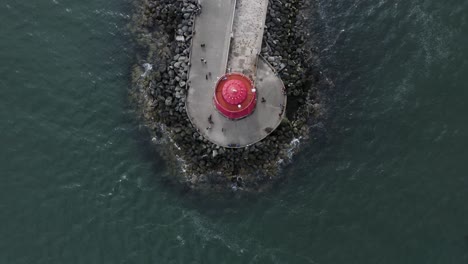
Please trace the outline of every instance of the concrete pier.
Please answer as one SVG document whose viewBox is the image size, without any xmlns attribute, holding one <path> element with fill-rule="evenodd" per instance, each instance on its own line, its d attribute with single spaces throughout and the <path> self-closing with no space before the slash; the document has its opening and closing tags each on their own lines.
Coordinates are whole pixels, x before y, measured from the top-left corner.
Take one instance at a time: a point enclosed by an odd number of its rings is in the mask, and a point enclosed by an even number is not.
<svg viewBox="0 0 468 264">
<path fill-rule="evenodd" d="M 235 72 L 240 72 L 254 80 L 258 57 L 261 51 L 263 35 L 265 24 L 266 14 L 268 6 L 268 0 L 237 0 L 233 26 L 233 36 L 229 53 L 228 68 Z"/>
<path fill-rule="evenodd" d="M 218 78 L 225 73 L 228 59 L 232 28 L 235 10 L 236 0 L 201 0 L 202 10 L 201 14 L 197 16 L 194 27 L 195 33 L 192 40 L 192 46 L 190 58 L 191 65 L 189 75 L 190 86 L 195 89 L 189 89 L 188 94 L 192 95 L 195 93 L 212 93 L 212 89 Z"/>
<path fill-rule="evenodd" d="M 191 65 L 188 83 L 189 87 L 186 102 L 186 108 L 189 118 L 194 126 L 203 137 L 220 146 L 227 147 L 244 147 L 256 143 L 270 134 L 281 122 L 285 114 L 286 100 L 284 84 L 267 62 L 259 56 L 268 4 L 268 0 L 199 0 L 203 11 L 195 19 L 195 34 L 193 38 L 190 61 Z M 236 120 L 228 119 L 215 108 L 213 101 L 215 86 L 219 78 L 225 74 L 228 68 L 232 71 L 243 73 L 254 81 L 254 88 L 257 94 L 257 103 L 254 111 L 247 117 Z"/>
</svg>

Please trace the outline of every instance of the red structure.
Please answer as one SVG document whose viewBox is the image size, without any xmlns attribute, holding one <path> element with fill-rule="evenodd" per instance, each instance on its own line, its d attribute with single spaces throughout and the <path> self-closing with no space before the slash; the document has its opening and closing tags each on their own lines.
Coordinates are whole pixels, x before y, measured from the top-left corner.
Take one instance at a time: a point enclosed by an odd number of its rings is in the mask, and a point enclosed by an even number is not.
<svg viewBox="0 0 468 264">
<path fill-rule="evenodd" d="M 219 79 L 216 85 L 213 101 L 218 111 L 226 117 L 230 119 L 240 119 L 249 115 L 254 111 L 256 104 L 257 94 L 252 82 L 247 76 L 239 73 L 229 73 Z"/>
</svg>

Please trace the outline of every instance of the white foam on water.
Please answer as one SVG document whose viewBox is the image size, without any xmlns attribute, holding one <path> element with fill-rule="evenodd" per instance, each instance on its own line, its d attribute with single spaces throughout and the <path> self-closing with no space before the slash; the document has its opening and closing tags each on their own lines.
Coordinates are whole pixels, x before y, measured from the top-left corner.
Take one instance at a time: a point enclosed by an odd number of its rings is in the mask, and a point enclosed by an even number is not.
<svg viewBox="0 0 468 264">
<path fill-rule="evenodd" d="M 424 52 L 425 59 L 426 65 L 425 63 L 426 70 L 434 62 L 448 58 L 450 51 L 449 43 L 453 38 L 453 32 L 442 26 L 442 23 L 432 14 L 422 9 L 420 5 L 415 5 L 411 10 L 409 15 L 410 21 L 412 21 L 418 29 L 417 31 L 413 32 L 417 38 Z"/>
<path fill-rule="evenodd" d="M 300 140 L 301 142 L 302 137 L 298 137 L 300 138 L 293 138 L 290 143 L 290 147 L 287 150 L 289 160 L 290 158 L 291 160 L 293 156 L 300 145 Z"/>
<path fill-rule="evenodd" d="M 180 244 L 181 246 L 185 245 L 185 241 L 181 235 L 177 235 L 176 238 L 176 239 Z"/>
<path fill-rule="evenodd" d="M 244 254 L 247 250 L 241 246 L 240 242 L 236 242 L 235 239 L 227 234 L 228 232 L 224 230 L 218 230 L 215 224 L 209 221 L 208 219 L 193 211 L 184 211 L 184 217 L 188 218 L 191 222 L 194 227 L 195 232 L 197 236 L 201 238 L 202 242 L 202 248 L 205 248 L 207 246 L 207 242 L 215 241 L 220 243 L 238 255 Z"/>
<path fill-rule="evenodd" d="M 63 189 L 74 189 L 79 188 L 83 185 L 80 183 L 69 183 L 71 184 L 64 185 L 59 188 Z"/>
<path fill-rule="evenodd" d="M 145 63 L 142 65 L 145 71 L 144 72 L 141 76 L 142 77 L 146 77 L 148 73 L 152 71 L 153 67 L 153 65 L 148 63 Z"/>
<path fill-rule="evenodd" d="M 118 12 L 111 11 L 103 9 L 97 9 L 92 12 L 95 14 L 105 16 L 113 17 L 117 17 L 127 19 L 131 18 L 129 14 L 125 14 Z"/>
</svg>

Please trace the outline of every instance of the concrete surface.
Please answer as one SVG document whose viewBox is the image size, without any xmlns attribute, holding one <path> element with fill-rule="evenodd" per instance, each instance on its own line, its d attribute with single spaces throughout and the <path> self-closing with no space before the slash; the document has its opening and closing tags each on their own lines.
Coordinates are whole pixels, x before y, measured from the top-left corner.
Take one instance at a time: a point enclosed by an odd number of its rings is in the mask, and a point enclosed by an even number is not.
<svg viewBox="0 0 468 264">
<path fill-rule="evenodd" d="M 262 43 L 268 4 L 268 0 L 237 0 L 236 9 L 233 26 L 233 37 L 231 44 L 228 62 L 228 67 L 234 72 L 240 72 L 248 76 L 254 80 L 255 78 L 256 65 L 258 57 L 257 55 L 260 54 Z"/>
<path fill-rule="evenodd" d="M 225 74 L 228 57 L 236 0 L 199 0 L 202 7 L 202 13 L 196 17 L 194 29 L 195 33 L 192 40 L 192 46 L 190 58 L 191 65 L 189 75 L 189 80 L 192 87 L 205 87 L 210 90 L 218 77 Z M 211 78 L 206 81 L 206 77 L 211 71 Z M 202 62 L 202 58 L 206 60 L 206 63 Z"/>
</svg>

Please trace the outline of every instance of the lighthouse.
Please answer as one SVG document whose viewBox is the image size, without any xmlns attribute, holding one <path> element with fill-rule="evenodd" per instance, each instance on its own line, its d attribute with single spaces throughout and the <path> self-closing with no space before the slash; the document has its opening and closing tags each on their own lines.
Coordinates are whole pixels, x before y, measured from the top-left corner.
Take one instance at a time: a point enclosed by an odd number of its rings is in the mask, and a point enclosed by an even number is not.
<svg viewBox="0 0 468 264">
<path fill-rule="evenodd" d="M 247 76 L 237 73 L 229 73 L 220 78 L 216 85 L 213 98 L 216 109 L 225 117 L 232 120 L 236 120 L 248 117 L 255 109 L 257 97 L 257 93 L 252 81 Z"/>
</svg>

